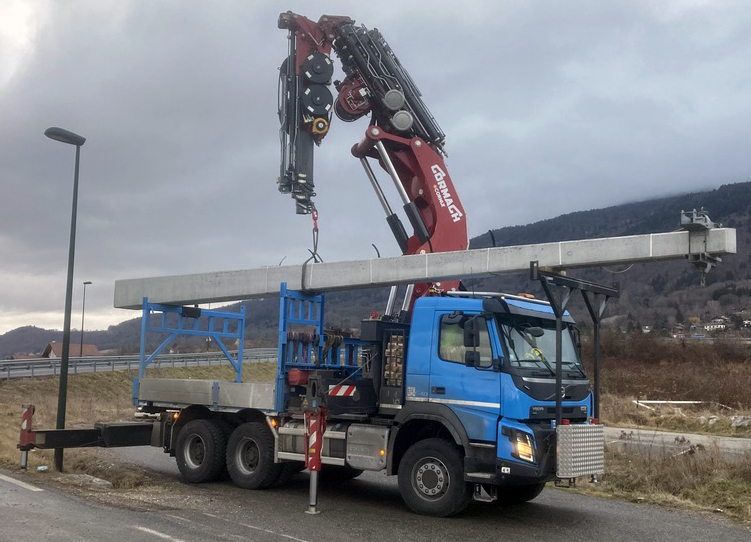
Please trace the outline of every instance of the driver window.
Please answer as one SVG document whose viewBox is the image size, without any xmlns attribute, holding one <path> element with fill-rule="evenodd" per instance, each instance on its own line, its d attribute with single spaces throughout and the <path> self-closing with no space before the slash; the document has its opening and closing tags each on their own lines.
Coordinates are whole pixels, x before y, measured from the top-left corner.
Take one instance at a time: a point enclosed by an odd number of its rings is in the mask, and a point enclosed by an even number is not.
<svg viewBox="0 0 751 542">
<path fill-rule="evenodd" d="M 442 360 L 451 362 L 464 364 L 466 351 L 471 351 L 473 348 L 464 346 L 464 319 L 459 322 L 453 322 L 453 318 L 447 318 L 448 314 L 441 317 L 439 336 L 439 356 Z M 488 368 L 492 366 L 492 352 L 487 325 L 480 325 L 479 345 L 476 350 L 480 353 L 480 368 Z"/>
</svg>

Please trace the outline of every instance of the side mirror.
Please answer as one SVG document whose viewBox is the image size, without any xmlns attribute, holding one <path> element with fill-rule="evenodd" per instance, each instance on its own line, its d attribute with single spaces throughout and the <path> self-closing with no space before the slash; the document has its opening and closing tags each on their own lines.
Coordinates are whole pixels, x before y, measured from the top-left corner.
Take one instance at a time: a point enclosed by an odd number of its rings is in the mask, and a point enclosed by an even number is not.
<svg viewBox="0 0 751 542">
<path fill-rule="evenodd" d="M 481 318 L 477 316 L 473 316 L 466 321 L 464 325 L 464 331 L 463 346 L 470 348 L 475 348 L 479 346 L 480 340 L 480 324 Z"/>
<path fill-rule="evenodd" d="M 464 364 L 468 367 L 477 367 L 480 363 L 481 359 L 480 352 L 476 350 L 466 351 L 465 354 Z"/>
</svg>

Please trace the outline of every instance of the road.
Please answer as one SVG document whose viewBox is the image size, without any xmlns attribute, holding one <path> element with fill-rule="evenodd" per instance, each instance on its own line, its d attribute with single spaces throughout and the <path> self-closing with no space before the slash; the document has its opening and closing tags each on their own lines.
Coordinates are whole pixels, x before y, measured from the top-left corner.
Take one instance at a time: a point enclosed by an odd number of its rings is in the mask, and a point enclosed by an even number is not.
<svg viewBox="0 0 751 542">
<path fill-rule="evenodd" d="M 0 479 L 0 540 L 101 540 L 112 537 L 122 539 L 184 541 L 230 540 L 285 541 L 375 541 L 496 540 L 596 541 L 623 542 L 636 540 L 749 542 L 751 530 L 728 522 L 718 516 L 681 511 L 587 496 L 549 488 L 537 499 L 525 505 L 505 507 L 494 504 L 474 503 L 460 516 L 447 519 L 428 518 L 412 514 L 401 501 L 395 479 L 368 472 L 357 479 L 335 486 L 321 487 L 319 499 L 320 516 L 307 515 L 308 479 L 304 473 L 297 475 L 286 487 L 257 492 L 241 490 L 226 482 L 193 486 L 179 483 L 174 460 L 152 447 L 97 450 L 113 461 L 132 462 L 134 469 L 147 464 L 154 468 L 153 476 L 168 484 L 169 490 L 132 490 L 125 492 L 93 489 L 85 500 L 46 484 L 45 477 L 4 472 L 6 476 L 27 480 L 44 488 L 44 492 L 35 492 Z M 115 501 L 117 506 L 104 505 Z"/>
</svg>

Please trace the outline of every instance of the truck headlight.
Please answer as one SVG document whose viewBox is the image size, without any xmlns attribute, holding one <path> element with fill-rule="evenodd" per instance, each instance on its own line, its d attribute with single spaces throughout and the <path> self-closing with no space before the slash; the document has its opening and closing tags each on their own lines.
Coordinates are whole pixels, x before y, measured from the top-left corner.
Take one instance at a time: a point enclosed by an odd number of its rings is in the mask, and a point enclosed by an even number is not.
<svg viewBox="0 0 751 542">
<path fill-rule="evenodd" d="M 535 452 L 533 444 L 533 440 L 530 434 L 520 431 L 516 431 L 515 454 L 519 459 L 533 463 L 535 462 Z"/>
</svg>

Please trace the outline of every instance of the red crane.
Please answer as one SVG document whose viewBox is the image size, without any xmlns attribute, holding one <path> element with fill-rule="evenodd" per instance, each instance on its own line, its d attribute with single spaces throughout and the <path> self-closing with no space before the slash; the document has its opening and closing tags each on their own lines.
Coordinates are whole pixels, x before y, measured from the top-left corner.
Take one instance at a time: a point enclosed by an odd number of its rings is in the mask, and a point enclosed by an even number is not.
<svg viewBox="0 0 751 542">
<path fill-rule="evenodd" d="M 279 191 L 292 194 L 299 215 L 314 212 L 313 149 L 327 135 L 333 112 L 343 121 L 351 122 L 369 114 L 370 122 L 363 140 L 352 148 L 352 154 L 360 160 L 386 214 L 388 223 L 403 253 L 414 254 L 465 250 L 468 246 L 466 216 L 444 161 L 445 136 L 421 98 L 421 93 L 378 30 L 355 25 L 355 21 L 345 16 L 323 16 L 316 22 L 289 11 L 279 15 L 279 28 L 289 30 L 289 54 L 280 67 L 279 106 L 282 148 Z M 409 235 L 387 200 L 368 159 L 376 160 L 393 181 L 413 231 Z M 410 310 L 415 298 L 436 292 L 460 289 L 460 280 L 439 283 L 415 284 L 403 308 Z M 330 91 L 334 67 L 330 55 L 332 48 L 340 60 L 345 76 L 344 81 L 334 81 L 336 97 Z"/>
</svg>

